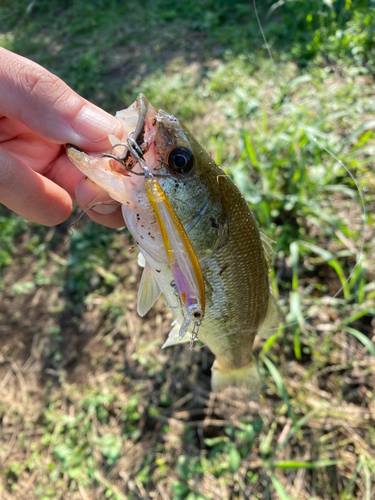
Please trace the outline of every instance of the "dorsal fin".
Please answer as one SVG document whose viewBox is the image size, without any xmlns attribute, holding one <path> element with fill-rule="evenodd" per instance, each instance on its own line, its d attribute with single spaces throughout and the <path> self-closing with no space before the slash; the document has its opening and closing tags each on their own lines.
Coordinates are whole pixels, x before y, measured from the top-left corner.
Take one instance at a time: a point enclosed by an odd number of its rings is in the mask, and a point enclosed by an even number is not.
<svg viewBox="0 0 375 500">
<path fill-rule="evenodd" d="M 279 325 L 281 321 L 282 317 L 274 297 L 270 290 L 268 304 L 266 315 L 258 331 L 258 336 L 262 338 L 267 338 L 277 333 Z"/>
<path fill-rule="evenodd" d="M 272 264 L 272 254 L 275 253 L 275 252 L 272 245 L 276 243 L 271 238 L 261 231 L 260 232 L 260 236 L 264 254 L 265 259 L 268 269 L 270 269 Z"/>
</svg>

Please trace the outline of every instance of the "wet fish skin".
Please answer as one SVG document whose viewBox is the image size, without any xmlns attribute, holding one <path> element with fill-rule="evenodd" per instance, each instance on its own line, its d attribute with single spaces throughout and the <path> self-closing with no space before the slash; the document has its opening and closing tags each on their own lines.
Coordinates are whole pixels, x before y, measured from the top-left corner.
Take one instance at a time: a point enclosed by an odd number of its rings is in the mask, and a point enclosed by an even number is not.
<svg viewBox="0 0 375 500">
<path fill-rule="evenodd" d="M 148 102 L 141 147 L 145 150 L 145 160 L 151 172 L 164 175 L 159 181 L 178 217 L 183 224 L 199 260 L 205 282 L 206 310 L 204 319 L 199 329 L 199 338 L 215 355 L 212 376 L 213 390 L 220 390 L 232 385 L 244 386 L 255 392 L 259 386 L 259 379 L 252 353 L 254 338 L 259 330 L 276 327 L 278 323 L 277 309 L 269 285 L 269 248 L 263 244 L 255 219 L 247 203 L 235 185 L 182 124 L 176 118 L 161 110 L 156 111 Z M 142 176 L 129 175 L 125 176 L 116 171 L 103 175 L 104 159 L 96 159 L 70 148 L 67 155 L 83 172 L 109 192 L 112 197 L 123 204 L 124 220 L 146 260 L 145 274 L 139 294 L 140 301 L 138 309 L 142 314 L 151 307 L 160 289 L 175 315 L 177 322 L 181 325 L 182 317 L 170 283 L 172 278 L 161 237 L 158 233 L 155 215 L 146 193 Z M 175 147 L 183 147 L 192 151 L 194 158 L 194 167 L 188 174 L 176 174 L 168 164 L 168 156 Z M 127 127 L 127 116 L 133 115 L 138 102 L 116 115 Z M 166 345 L 179 344 L 176 326 L 170 334 Z"/>
</svg>

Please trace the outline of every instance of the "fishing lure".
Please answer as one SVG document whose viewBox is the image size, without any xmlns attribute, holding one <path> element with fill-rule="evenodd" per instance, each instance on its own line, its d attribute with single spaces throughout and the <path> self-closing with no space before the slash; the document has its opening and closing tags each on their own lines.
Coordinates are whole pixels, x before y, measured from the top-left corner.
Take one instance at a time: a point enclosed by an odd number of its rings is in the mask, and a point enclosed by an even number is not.
<svg viewBox="0 0 375 500">
<path fill-rule="evenodd" d="M 163 240 L 169 265 L 174 279 L 171 283 L 179 300 L 184 319 L 179 331 L 179 337 L 180 341 L 184 338 L 191 324 L 193 324 L 192 340 L 198 339 L 198 329 L 204 318 L 205 306 L 205 293 L 204 280 L 199 261 L 188 236 L 176 213 L 168 199 L 158 180 L 151 174 L 143 157 L 143 152 L 129 133 L 127 147 L 137 160 L 145 176 L 145 187 L 156 216 Z"/>
</svg>

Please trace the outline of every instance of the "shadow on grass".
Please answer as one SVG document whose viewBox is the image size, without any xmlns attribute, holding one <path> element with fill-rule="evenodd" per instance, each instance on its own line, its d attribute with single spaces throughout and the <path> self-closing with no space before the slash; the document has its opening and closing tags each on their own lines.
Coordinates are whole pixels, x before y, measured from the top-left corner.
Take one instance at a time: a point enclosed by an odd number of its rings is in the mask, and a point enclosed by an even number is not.
<svg viewBox="0 0 375 500">
<path fill-rule="evenodd" d="M 167 71 L 177 71 L 192 63 L 199 63 L 202 77 L 211 61 L 220 59 L 227 55 L 245 54 L 258 60 L 268 57 L 256 18 L 252 1 L 209 0 L 197 1 L 148 0 L 142 3 L 114 0 L 96 0 L 90 3 L 80 0 L 75 2 L 47 1 L 31 2 L 26 6 L 22 0 L 14 2 L 6 1 L 0 9 L 0 29 L 3 33 L 2 45 L 30 58 L 43 65 L 66 81 L 70 86 L 87 98 L 113 112 L 133 100 L 143 79 L 154 72 Z M 292 57 L 304 65 L 320 50 L 324 41 L 317 42 L 317 29 L 326 27 L 324 36 L 342 27 L 353 14 L 345 9 L 345 2 L 339 1 L 329 8 L 328 3 L 314 0 L 306 2 L 288 2 L 273 10 L 276 2 L 270 0 L 257 3 L 257 10 L 265 33 L 275 57 L 283 59 Z M 169 66 L 173 61 L 173 70 Z"/>
</svg>

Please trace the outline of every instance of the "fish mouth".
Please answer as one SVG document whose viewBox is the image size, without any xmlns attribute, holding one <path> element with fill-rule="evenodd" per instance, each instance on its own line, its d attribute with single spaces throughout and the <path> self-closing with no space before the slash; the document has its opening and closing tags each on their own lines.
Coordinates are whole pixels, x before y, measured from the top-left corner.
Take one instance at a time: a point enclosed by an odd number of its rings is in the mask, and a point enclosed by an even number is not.
<svg viewBox="0 0 375 500">
<path fill-rule="evenodd" d="M 131 173 L 139 175 L 145 175 L 135 168 L 139 163 L 140 159 L 144 160 L 144 155 L 151 149 L 158 127 L 157 119 L 155 119 L 156 111 L 149 102 L 144 94 L 140 93 L 137 98 L 128 108 L 116 113 L 116 117 L 123 126 L 123 135 L 120 139 L 116 136 L 110 135 L 108 137 L 112 147 L 108 150 L 102 153 L 86 153 L 79 148 L 70 144 L 66 144 L 66 151 L 69 158 L 82 170 L 81 165 L 85 168 L 89 167 L 105 171 L 109 171 L 121 177 L 127 176 Z M 95 162 L 95 159 L 108 158 L 107 162 Z"/>
<path fill-rule="evenodd" d="M 113 156 L 113 160 L 119 160 L 119 162 L 129 173 L 139 161 L 139 157 L 143 159 L 150 147 L 152 140 L 153 134 L 146 134 L 150 129 L 150 120 L 156 112 L 152 107 L 144 94 L 140 93 L 134 103 L 125 110 L 116 114 L 116 116 L 123 125 L 124 133 L 122 140 L 120 142 L 116 136 L 109 136 L 112 146 L 110 152 Z M 112 162 L 113 169 L 119 172 L 119 167 L 113 164 L 117 162 Z M 154 119 L 151 127 L 155 126 L 156 121 Z M 149 135 L 148 139 L 145 135 Z"/>
<path fill-rule="evenodd" d="M 146 118 L 149 103 L 146 97 L 143 93 L 140 93 L 134 103 L 125 110 L 115 115 L 123 125 L 124 134 L 122 140 L 120 140 L 115 136 L 110 135 L 109 138 L 112 146 L 109 152 L 119 159 L 125 162 L 129 156 L 130 151 L 129 144 L 130 141 L 142 155 L 145 153 L 144 141 Z"/>
<path fill-rule="evenodd" d="M 100 154 L 99 156 L 110 159 L 109 164 L 112 171 L 122 175 L 129 175 L 139 160 L 138 156 L 142 158 L 150 146 L 149 141 L 144 141 L 145 135 L 148 109 L 152 107 L 143 93 L 140 93 L 135 101 L 126 109 L 116 113 L 116 117 L 121 123 L 123 127 L 123 135 L 122 139 L 112 135 L 108 136 L 112 146 L 109 151 Z M 133 151 L 136 150 L 138 157 Z"/>
</svg>

